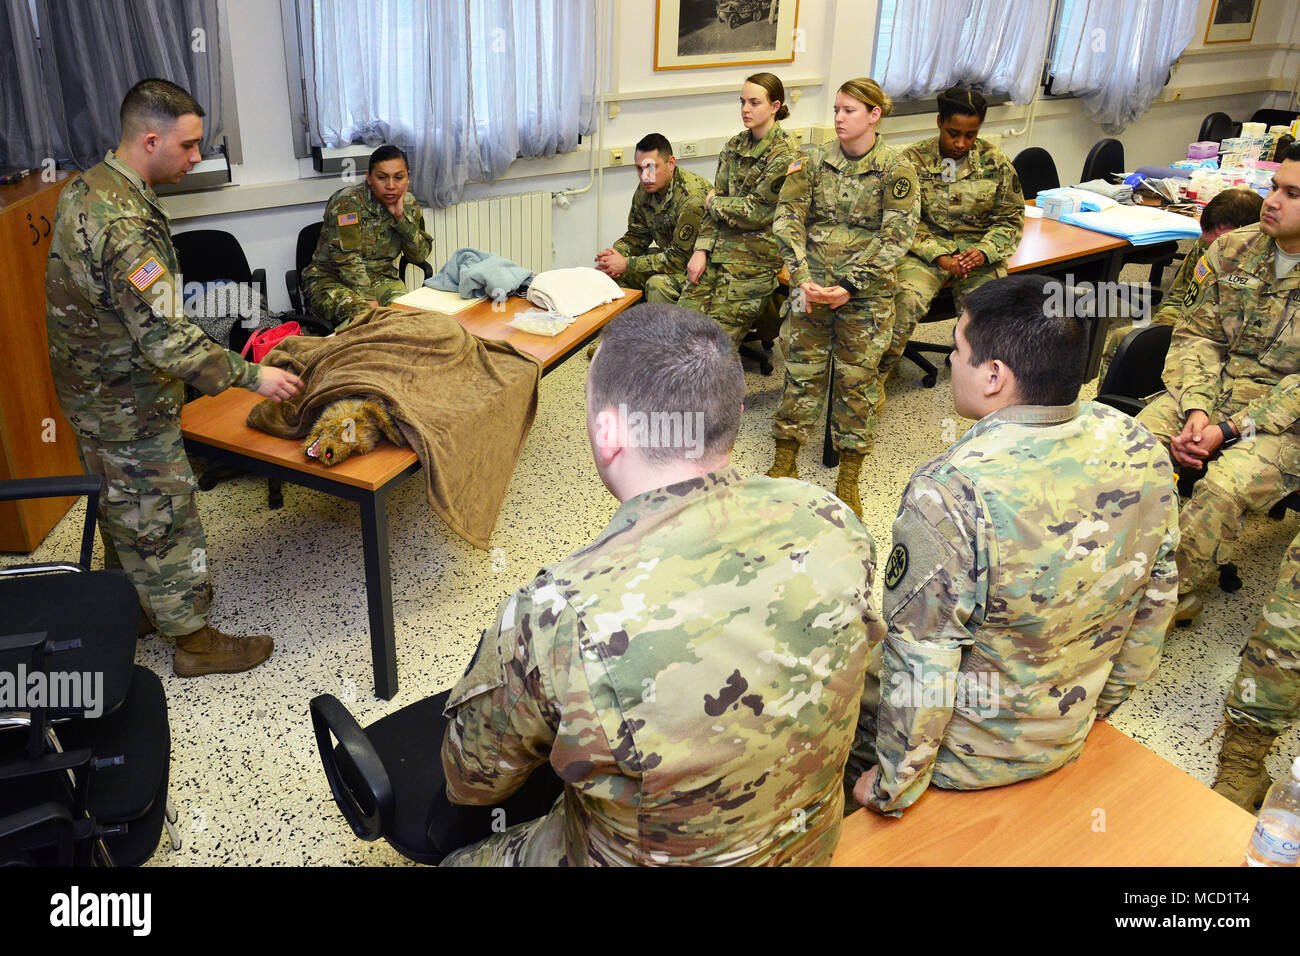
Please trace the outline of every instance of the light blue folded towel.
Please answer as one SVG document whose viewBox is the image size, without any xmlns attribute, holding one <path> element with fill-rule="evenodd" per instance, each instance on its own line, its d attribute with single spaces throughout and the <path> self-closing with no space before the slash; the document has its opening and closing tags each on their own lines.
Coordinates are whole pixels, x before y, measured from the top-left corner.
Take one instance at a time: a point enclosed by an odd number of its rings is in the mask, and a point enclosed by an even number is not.
<svg viewBox="0 0 1300 956">
<path fill-rule="evenodd" d="M 533 273 L 514 262 L 499 255 L 489 253 L 470 247 L 458 248 L 437 273 L 425 281 L 424 285 L 443 291 L 456 292 L 463 298 L 479 298 L 490 295 L 494 300 L 502 300 L 521 286 Z"/>
</svg>

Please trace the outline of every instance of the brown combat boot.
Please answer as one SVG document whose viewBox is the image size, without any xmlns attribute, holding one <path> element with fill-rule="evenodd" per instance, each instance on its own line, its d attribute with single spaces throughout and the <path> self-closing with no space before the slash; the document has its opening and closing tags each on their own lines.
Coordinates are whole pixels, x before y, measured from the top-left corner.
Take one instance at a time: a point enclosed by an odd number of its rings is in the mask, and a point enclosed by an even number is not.
<svg viewBox="0 0 1300 956">
<path fill-rule="evenodd" d="M 862 517 L 862 507 L 859 495 L 859 475 L 864 455 L 858 452 L 841 451 L 839 469 L 837 479 L 836 495 L 860 518 Z"/>
<path fill-rule="evenodd" d="M 774 464 L 766 473 L 766 477 L 777 478 L 798 478 L 796 461 L 799 448 L 799 441 L 792 439 L 779 438 L 775 442 L 776 446 Z"/>
<path fill-rule="evenodd" d="M 179 677 L 192 677 L 215 673 L 237 673 L 256 667 L 269 657 L 273 649 L 273 639 L 265 635 L 238 637 L 223 634 L 208 624 L 191 634 L 177 637 L 173 663 L 173 673 Z"/>
<path fill-rule="evenodd" d="M 1266 729 L 1228 722 L 1225 737 L 1220 751 L 1218 773 L 1211 789 L 1252 813 L 1257 811 L 1272 783 L 1264 765 L 1264 760 L 1277 735 Z"/>
<path fill-rule="evenodd" d="M 1175 610 L 1172 623 L 1179 627 L 1190 627 L 1203 611 L 1203 601 L 1199 596 L 1193 593 L 1181 597 Z"/>
</svg>

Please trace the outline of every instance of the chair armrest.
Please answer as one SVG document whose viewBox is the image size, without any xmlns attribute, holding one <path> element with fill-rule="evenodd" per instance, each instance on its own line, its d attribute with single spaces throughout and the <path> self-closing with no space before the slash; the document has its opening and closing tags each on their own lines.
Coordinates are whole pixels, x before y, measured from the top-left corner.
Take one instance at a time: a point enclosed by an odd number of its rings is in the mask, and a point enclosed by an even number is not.
<svg viewBox="0 0 1300 956">
<path fill-rule="evenodd" d="M 392 819 L 395 803 L 391 781 L 377 751 L 353 716 L 335 696 L 326 694 L 317 696 L 310 701 L 310 711 L 315 735 L 324 770 L 334 799 L 357 837 L 371 842 L 381 836 L 386 822 Z M 346 780 L 331 741 L 331 735 L 339 741 L 339 749 L 345 752 L 360 778 L 358 783 L 364 792 L 356 793 Z M 363 806 L 360 798 L 365 799 L 370 808 Z"/>
<path fill-rule="evenodd" d="M 1095 401 L 1108 405 L 1129 415 L 1135 417 L 1142 411 L 1146 403 L 1140 400 L 1126 396 L 1109 394 L 1095 396 Z"/>
<path fill-rule="evenodd" d="M 270 306 L 269 299 L 269 292 L 267 282 L 267 274 L 265 268 L 260 268 L 252 271 L 252 282 L 260 289 L 261 295 L 261 302 L 268 310 Z"/>
<path fill-rule="evenodd" d="M 14 479 L 0 482 L 0 501 L 11 501 L 28 499 L 73 496 L 88 498 L 80 555 L 80 567 L 89 571 L 93 550 L 99 498 L 103 481 L 99 475 L 84 475 Z"/>
<path fill-rule="evenodd" d="M 10 760 L 0 763 L 0 781 L 17 779 L 49 773 L 69 770 L 89 764 L 91 752 L 87 747 L 58 753 L 48 753 L 34 758 Z"/>
<path fill-rule="evenodd" d="M 428 261 L 418 262 L 414 262 L 408 259 L 404 255 L 399 258 L 399 273 L 402 277 L 404 282 L 406 267 L 414 267 L 420 269 L 423 274 L 425 281 L 434 275 L 433 269 Z"/>
<path fill-rule="evenodd" d="M 297 269 L 292 269 L 285 272 L 285 284 L 293 312 L 303 312 L 299 283 L 299 274 Z"/>
</svg>

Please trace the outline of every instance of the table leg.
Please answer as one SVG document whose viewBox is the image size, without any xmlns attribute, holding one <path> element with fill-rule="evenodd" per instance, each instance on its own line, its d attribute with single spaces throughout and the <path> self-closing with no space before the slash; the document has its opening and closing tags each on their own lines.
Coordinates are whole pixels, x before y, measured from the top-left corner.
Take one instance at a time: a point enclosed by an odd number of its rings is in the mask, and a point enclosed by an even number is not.
<svg viewBox="0 0 1300 956">
<path fill-rule="evenodd" d="M 363 536 L 363 543 L 369 623 L 376 696 L 389 701 L 395 694 L 398 686 L 397 678 L 387 515 L 386 494 L 377 493 L 360 502 Z"/>
<path fill-rule="evenodd" d="M 834 468 L 839 464 L 839 453 L 833 444 L 831 419 L 833 411 L 833 397 L 835 375 L 834 358 L 829 359 L 829 367 L 827 379 L 827 388 L 825 396 L 825 410 L 826 416 L 822 462 L 825 467 Z"/>
<path fill-rule="evenodd" d="M 1097 295 L 1098 312 L 1093 324 L 1084 373 L 1084 381 L 1088 382 L 1097 376 L 1107 335 L 1109 331 L 1112 317 L 1101 308 L 1102 303 L 1111 301 L 1112 295 Z M 1124 249 L 1133 247 L 1122 247 L 1111 252 L 1099 265 L 1100 279 L 1113 289 L 1118 282 L 1123 265 Z"/>
</svg>

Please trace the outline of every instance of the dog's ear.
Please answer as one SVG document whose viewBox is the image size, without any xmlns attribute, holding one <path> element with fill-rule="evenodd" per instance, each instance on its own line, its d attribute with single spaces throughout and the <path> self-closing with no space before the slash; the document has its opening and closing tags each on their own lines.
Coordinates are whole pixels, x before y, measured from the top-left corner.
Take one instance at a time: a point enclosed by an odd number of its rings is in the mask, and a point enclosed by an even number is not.
<svg viewBox="0 0 1300 956">
<path fill-rule="evenodd" d="M 407 444 L 404 436 L 389 412 L 386 406 L 376 401 L 374 412 L 376 422 L 387 439 L 396 446 L 404 448 Z"/>
</svg>

